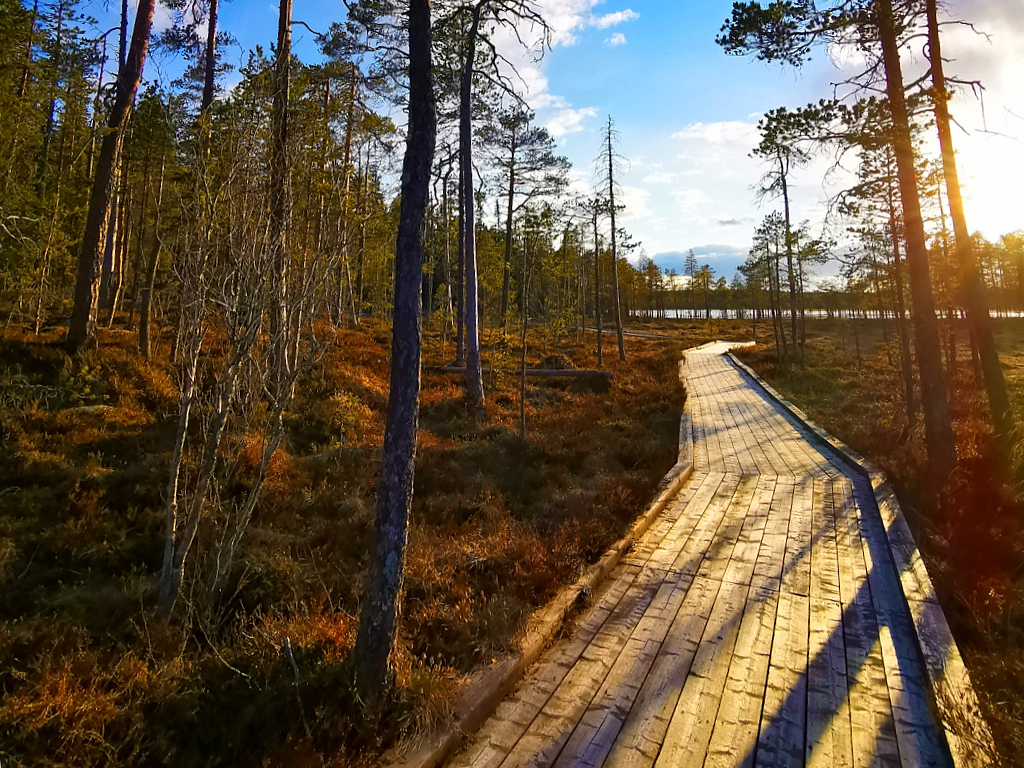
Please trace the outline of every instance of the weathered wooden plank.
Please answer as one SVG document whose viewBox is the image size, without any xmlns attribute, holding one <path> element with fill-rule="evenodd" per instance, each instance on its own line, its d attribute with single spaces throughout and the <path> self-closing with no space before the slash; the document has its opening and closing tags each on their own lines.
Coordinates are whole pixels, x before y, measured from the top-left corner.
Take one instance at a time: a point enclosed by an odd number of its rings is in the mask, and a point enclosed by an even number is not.
<svg viewBox="0 0 1024 768">
<path fill-rule="evenodd" d="M 787 538 L 795 486 L 795 478 L 782 476 L 777 478 L 765 530 L 762 539 L 754 569 L 754 577 L 764 580 L 781 580 L 784 568 Z"/>
<path fill-rule="evenodd" d="M 759 552 L 768 522 L 771 505 L 777 482 L 775 476 L 758 476 L 754 497 L 745 518 L 741 532 L 723 579 L 737 584 L 751 584 Z"/>
<path fill-rule="evenodd" d="M 794 493 L 787 537 L 785 557 L 786 561 L 783 576 L 782 589 L 796 594 L 810 596 L 811 561 L 812 557 L 812 530 L 813 476 L 805 475 L 797 479 Z"/>
<path fill-rule="evenodd" d="M 780 583 L 776 581 L 762 581 L 749 589 L 737 640 L 730 664 L 726 682 L 705 762 L 705 768 L 725 768 L 729 766 L 753 766 L 764 701 L 775 625 Z"/>
<path fill-rule="evenodd" d="M 899 752 L 881 648 L 878 620 L 874 612 L 860 538 L 858 513 L 854 501 L 852 484 L 845 478 L 833 483 L 844 629 L 855 766 L 881 765 L 888 766 L 900 765 Z"/>
<path fill-rule="evenodd" d="M 779 597 L 763 711 L 754 762 L 755 766 L 789 766 L 802 764 L 805 752 L 805 725 L 807 713 L 807 682 L 809 603 L 809 597 L 782 591 Z"/>
<path fill-rule="evenodd" d="M 733 652 L 748 589 L 740 585 L 723 582 L 689 674 L 684 684 L 667 729 L 661 751 L 655 764 L 659 768 L 701 764 L 706 756 Z"/>
<path fill-rule="evenodd" d="M 837 547 L 834 502 L 831 481 L 825 477 L 816 477 L 813 485 L 812 526 L 814 533 L 814 547 L 811 560 L 811 570 L 810 593 L 812 598 L 830 600 L 841 603 L 841 596 L 839 586 L 839 568 Z"/>
<path fill-rule="evenodd" d="M 699 647 L 722 583 L 699 579 L 694 579 L 670 627 L 659 653 L 605 762 L 608 766 L 634 766 L 638 768 L 649 768 L 653 763 L 664 737 L 681 691 L 689 675 L 692 663 Z"/>
<path fill-rule="evenodd" d="M 855 495 L 861 523 L 862 545 L 873 605 L 879 624 L 879 639 L 901 759 L 904 766 L 933 766 L 948 765 L 951 759 L 946 745 L 940 735 L 939 725 L 932 715 L 923 663 L 915 641 L 914 631 L 899 581 L 893 568 L 891 557 L 873 495 L 864 479 L 855 484 Z"/>
<path fill-rule="evenodd" d="M 849 703 L 845 641 L 842 622 L 843 612 L 840 602 L 812 596 L 810 606 L 807 724 L 806 760 L 808 766 L 853 768 L 852 724 Z"/>
</svg>

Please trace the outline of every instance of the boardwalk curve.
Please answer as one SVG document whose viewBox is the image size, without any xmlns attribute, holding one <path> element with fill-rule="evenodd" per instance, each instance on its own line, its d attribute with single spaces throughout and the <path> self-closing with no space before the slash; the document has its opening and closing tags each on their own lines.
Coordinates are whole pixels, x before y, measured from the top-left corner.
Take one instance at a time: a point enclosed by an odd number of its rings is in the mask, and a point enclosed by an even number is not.
<svg viewBox="0 0 1024 768">
<path fill-rule="evenodd" d="M 730 345 L 714 344 L 688 352 L 685 370 L 693 428 L 693 476 L 594 595 L 571 636 L 559 641 L 534 666 L 450 765 L 460 768 L 518 768 L 522 766 L 868 766 L 954 765 L 900 581 L 892 562 L 870 480 L 800 424 L 725 355 Z"/>
</svg>

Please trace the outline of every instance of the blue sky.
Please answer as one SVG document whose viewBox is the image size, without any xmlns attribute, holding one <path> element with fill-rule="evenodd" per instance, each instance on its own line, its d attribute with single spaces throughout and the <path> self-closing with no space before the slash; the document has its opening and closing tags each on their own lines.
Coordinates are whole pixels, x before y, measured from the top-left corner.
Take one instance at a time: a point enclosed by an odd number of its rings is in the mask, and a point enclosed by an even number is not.
<svg viewBox="0 0 1024 768">
<path fill-rule="evenodd" d="M 623 222 L 649 255 L 668 265 L 672 255 L 694 247 L 727 278 L 748 247 L 754 226 L 772 208 L 756 206 L 753 190 L 761 169 L 748 153 L 757 141 L 756 122 L 762 112 L 780 106 L 797 106 L 831 95 L 831 83 L 842 78 L 842 72 L 823 50 L 800 72 L 724 55 L 713 40 L 731 7 L 731 0 L 538 0 L 551 26 L 553 46 L 538 63 L 507 34 L 497 36 L 500 49 L 517 64 L 524 94 L 574 165 L 575 184 L 582 190 L 592 182 L 602 123 L 612 114 L 621 135 L 620 153 L 629 160 L 622 182 L 627 210 Z M 984 111 L 975 97 L 966 94 L 953 104 L 954 114 L 965 130 L 956 134 L 971 226 L 991 238 L 1024 227 L 1024 207 L 1020 190 L 1024 174 L 1024 22 L 1021 0 L 950 0 L 949 16 L 971 20 L 991 36 L 986 39 L 963 27 L 947 27 L 944 43 L 948 72 L 986 83 Z M 276 33 L 277 2 L 232 0 L 222 7 L 222 27 L 238 37 L 242 49 L 229 53 L 237 59 L 258 43 L 268 48 Z M 820 221 L 825 197 L 836 189 L 822 186 L 827 164 L 823 160 L 794 178 L 795 218 Z M 322 31 L 345 10 L 340 1 L 294 0 L 294 18 Z M 296 51 L 305 59 L 316 56 L 312 33 L 295 26 Z M 921 56 L 907 53 L 907 69 L 920 70 Z M 855 67 L 856 61 L 842 61 L 843 52 L 832 53 L 842 66 Z"/>
</svg>

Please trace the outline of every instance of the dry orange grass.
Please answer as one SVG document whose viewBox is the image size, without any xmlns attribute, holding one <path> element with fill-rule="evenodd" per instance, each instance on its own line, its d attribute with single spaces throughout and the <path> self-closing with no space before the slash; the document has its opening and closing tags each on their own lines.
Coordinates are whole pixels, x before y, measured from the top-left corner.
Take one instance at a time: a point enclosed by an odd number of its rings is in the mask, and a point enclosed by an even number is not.
<svg viewBox="0 0 1024 768">
<path fill-rule="evenodd" d="M 683 391 L 677 379 L 678 341 L 628 340 L 629 364 L 614 360 L 614 341 L 607 336 L 608 364 L 617 384 L 602 395 L 559 381 L 529 381 L 527 441 L 519 440 L 518 377 L 494 375 L 483 419 L 465 409 L 460 379 L 434 370 L 452 355 L 428 334 L 423 382 L 420 437 L 396 688 L 386 721 L 366 723 L 347 681 L 343 660 L 351 647 L 372 537 L 373 511 L 388 385 L 389 353 L 386 330 L 371 325 L 360 331 L 338 331 L 320 362 L 300 380 L 284 443 L 272 457 L 263 497 L 247 535 L 219 625 L 161 625 L 153 617 L 153 584 L 161 559 L 162 497 L 177 406 L 176 376 L 163 346 L 151 364 L 135 357 L 130 334 L 103 335 L 99 348 L 71 361 L 59 348 L 57 334 L 41 338 L 14 328 L 0 335 L 0 583 L 0 761 L 17 765 L 191 765 L 364 764 L 402 733 L 447 717 L 466 673 L 476 664 L 512 647 L 527 616 L 596 558 L 630 525 L 674 460 Z M 233 434 L 223 446 L 235 466 L 221 500 L 244 493 L 262 454 L 264 435 L 252 429 Z M 581 368 L 593 366 L 593 336 L 557 347 L 541 333 L 531 336 L 530 365 L 557 351 Z M 483 358 L 518 360 L 518 350 L 487 336 Z M 686 331 L 695 344 L 721 332 L 722 326 Z"/>
</svg>

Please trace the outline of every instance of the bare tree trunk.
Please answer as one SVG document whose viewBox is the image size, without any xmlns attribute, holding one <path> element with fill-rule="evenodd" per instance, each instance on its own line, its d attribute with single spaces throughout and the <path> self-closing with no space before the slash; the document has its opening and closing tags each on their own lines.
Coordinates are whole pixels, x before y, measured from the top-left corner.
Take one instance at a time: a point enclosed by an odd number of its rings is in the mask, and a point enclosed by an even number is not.
<svg viewBox="0 0 1024 768">
<path fill-rule="evenodd" d="M 464 235 L 465 241 L 465 304 L 466 326 L 466 377 L 467 399 L 474 408 L 480 408 L 484 402 L 484 393 L 480 358 L 478 280 L 476 252 L 475 201 L 473 178 L 472 143 L 472 93 L 476 46 L 482 11 L 490 0 L 480 0 L 473 8 L 460 89 L 460 163 L 462 167 Z"/>
<path fill-rule="evenodd" d="M 139 0 L 130 49 L 125 64 L 118 75 L 115 100 L 108 119 L 108 131 L 103 137 L 91 194 L 88 214 L 77 266 L 77 277 L 74 305 L 66 341 L 69 352 L 75 353 L 95 338 L 102 250 L 110 205 L 110 192 L 114 166 L 119 150 L 124 130 L 141 78 L 145 62 L 156 0 Z"/>
<path fill-rule="evenodd" d="M 204 58 L 204 84 L 201 105 L 201 112 L 206 113 L 212 105 L 214 97 L 215 85 L 216 57 L 216 42 L 219 8 L 219 0 L 209 0 L 209 5 L 207 19 L 208 24 L 206 48 Z"/>
<path fill-rule="evenodd" d="M 501 314 L 500 321 L 500 326 L 503 331 L 506 324 L 509 306 L 511 271 L 512 267 L 513 235 L 513 225 L 515 182 L 515 161 L 516 157 L 515 134 L 513 129 L 511 139 L 512 143 L 509 161 L 509 180 L 507 192 L 507 210 L 505 232 L 503 275 L 500 309 Z"/>
<path fill-rule="evenodd" d="M 125 187 L 123 177 L 127 171 L 121 167 L 121 154 L 124 143 L 123 138 L 119 144 L 113 167 L 109 216 L 101 268 L 99 305 L 108 309 L 113 304 L 112 287 L 116 257 L 123 235 L 122 225 L 123 223 L 122 210 L 124 206 L 124 191 Z M 121 5 L 118 57 L 119 72 L 125 67 L 128 27 L 128 0 L 122 0 Z"/>
<path fill-rule="evenodd" d="M 521 313 L 522 324 L 521 337 L 520 396 L 520 439 L 525 442 L 527 429 L 526 412 L 527 376 L 527 337 L 529 318 L 529 287 L 530 278 L 528 254 L 528 248 L 524 248 L 523 257 L 522 284 L 523 295 Z"/>
<path fill-rule="evenodd" d="M 352 62 L 350 77 L 343 156 L 343 186 L 341 206 L 340 235 L 340 266 L 349 301 L 349 311 L 354 325 L 358 325 L 361 307 L 358 307 L 352 283 L 349 248 L 349 228 L 350 222 L 349 205 L 351 182 L 351 150 L 354 131 L 355 112 L 357 97 L 358 73 L 356 65 Z"/>
<path fill-rule="evenodd" d="M 930 467 L 937 490 L 957 465 L 956 447 L 941 361 L 941 350 L 927 255 L 927 245 L 919 198 L 914 149 L 909 125 L 899 49 L 891 0 L 876 0 L 876 18 L 881 39 L 888 94 L 893 124 L 893 146 L 903 207 L 910 285 L 913 302 L 918 361 L 921 377 L 922 402 Z"/>
<path fill-rule="evenodd" d="M 110 278 L 109 295 L 109 312 L 106 323 L 107 328 L 113 327 L 114 318 L 122 299 L 125 276 L 125 265 L 128 248 L 132 234 L 132 220 L 130 214 L 133 201 L 129 190 L 127 168 L 122 168 L 121 173 L 121 190 L 119 197 L 117 223 L 117 235 L 115 241 Z"/>
<path fill-rule="evenodd" d="M 160 614 L 165 619 L 169 617 L 173 609 L 180 580 L 180 569 L 176 574 L 173 570 L 179 519 L 178 501 L 180 496 L 179 487 L 185 447 L 196 386 L 196 374 L 203 333 L 198 326 L 191 333 L 180 394 L 179 416 L 172 453 L 165 508 L 163 564 L 158 589 Z"/>
<path fill-rule="evenodd" d="M 462 163 L 460 158 L 457 198 L 457 263 L 456 298 L 456 348 L 454 364 L 460 367 L 465 364 L 466 359 L 465 344 L 465 300 L 466 276 L 465 207 L 465 190 Z"/>
<path fill-rule="evenodd" d="M 424 246 L 423 229 L 436 137 L 436 119 L 431 58 L 431 21 L 429 0 L 410 0 L 408 21 L 409 41 L 409 129 L 401 183 L 401 198 L 396 250 L 396 273 L 390 387 L 376 514 L 376 546 L 372 557 L 367 591 L 364 597 L 356 643 L 352 653 L 357 688 L 361 696 L 373 709 L 393 677 L 390 661 L 397 631 L 409 513 L 413 494 L 414 466 L 419 407 L 421 336 L 421 284 Z"/>
<path fill-rule="evenodd" d="M 165 549 L 159 587 L 159 613 L 165 620 L 171 616 L 182 583 L 185 564 L 194 544 L 202 514 L 218 462 L 220 447 L 237 388 L 239 371 L 242 360 L 249 354 L 259 326 L 258 313 L 235 341 L 218 378 L 212 421 L 207 429 L 195 490 L 183 516 L 179 513 L 176 495 L 169 494 L 177 488 L 180 460 L 172 461 L 171 485 L 168 490 L 168 511 L 165 517 Z M 194 389 L 195 368 L 202 340 L 202 334 L 198 321 L 190 323 L 190 343 L 187 361 L 186 383 L 189 387 L 183 387 L 181 408 L 179 414 L 179 431 L 186 430 Z M 184 436 L 176 438 L 175 453 L 184 448 Z"/>
<path fill-rule="evenodd" d="M 1014 437 L 1015 425 L 1004 376 L 993 334 L 988 299 L 969 232 L 964 209 L 950 124 L 947 87 L 944 73 L 937 13 L 937 0 L 926 0 L 929 36 L 929 55 L 933 87 L 932 92 L 942 157 L 942 166 L 955 236 L 957 258 L 969 324 L 976 344 L 991 413 L 994 432 L 1005 463 L 1008 459 Z"/>
<path fill-rule="evenodd" d="M 292 0 L 280 0 L 273 103 L 273 138 L 270 161 L 270 222 L 269 245 L 272 255 L 272 281 L 273 287 L 271 303 L 270 342 L 272 346 L 272 395 L 275 402 L 283 401 L 290 366 L 288 356 L 289 319 L 287 311 L 288 275 L 288 232 L 291 217 L 290 174 L 288 151 Z"/>
<path fill-rule="evenodd" d="M 143 166 L 143 195 L 138 218 L 136 243 L 133 273 L 133 281 L 131 306 L 127 320 L 126 329 L 130 332 L 134 330 L 142 282 L 142 276 L 145 269 L 145 264 L 144 260 L 147 230 L 146 225 L 146 216 L 149 203 L 149 195 L 152 182 L 151 173 L 151 153 L 147 151 Z"/>
<path fill-rule="evenodd" d="M 160 245 L 160 220 L 166 161 L 166 157 L 162 155 L 160 173 L 157 190 L 153 229 L 153 237 L 146 281 L 139 312 L 139 332 L 138 337 L 139 351 L 148 361 L 151 357 L 152 350 L 151 337 L 152 314 L 156 277 L 159 263 Z"/>
<path fill-rule="evenodd" d="M 365 253 L 366 215 L 369 178 L 369 151 L 361 179 L 357 206 L 359 225 L 359 241 L 357 255 L 357 272 L 356 277 L 355 300 L 357 308 L 357 314 L 361 316 L 364 309 L 364 265 Z"/>
<path fill-rule="evenodd" d="M 617 273 L 617 244 L 614 169 L 613 128 L 611 118 L 609 115 L 607 135 L 607 140 L 610 218 L 611 228 L 611 248 L 614 312 L 620 361 L 625 362 L 626 358 L 621 312 L 619 283 Z"/>
<path fill-rule="evenodd" d="M 917 416 L 913 363 L 910 334 L 905 312 L 905 304 L 903 269 L 898 232 L 895 204 L 891 182 L 887 183 L 890 229 L 892 242 L 894 266 L 894 277 L 897 307 L 897 325 L 901 343 L 902 371 L 904 383 L 905 403 L 909 428 L 916 426 Z"/>
<path fill-rule="evenodd" d="M 785 249 L 787 262 L 791 323 L 791 336 L 794 358 L 800 345 L 798 330 L 798 316 L 796 290 L 796 280 L 793 259 L 793 244 L 791 218 L 791 211 L 788 186 L 788 168 L 785 160 L 780 156 L 780 176 L 784 205 L 785 229 Z M 801 361 L 803 358 L 803 350 L 801 347 L 800 351 Z"/>
<path fill-rule="evenodd" d="M 597 355 L 598 365 L 603 366 L 603 335 L 600 290 L 600 240 L 599 236 L 597 206 L 595 205 L 593 216 L 594 246 L 594 281 L 595 315 L 597 338 Z"/>
</svg>

